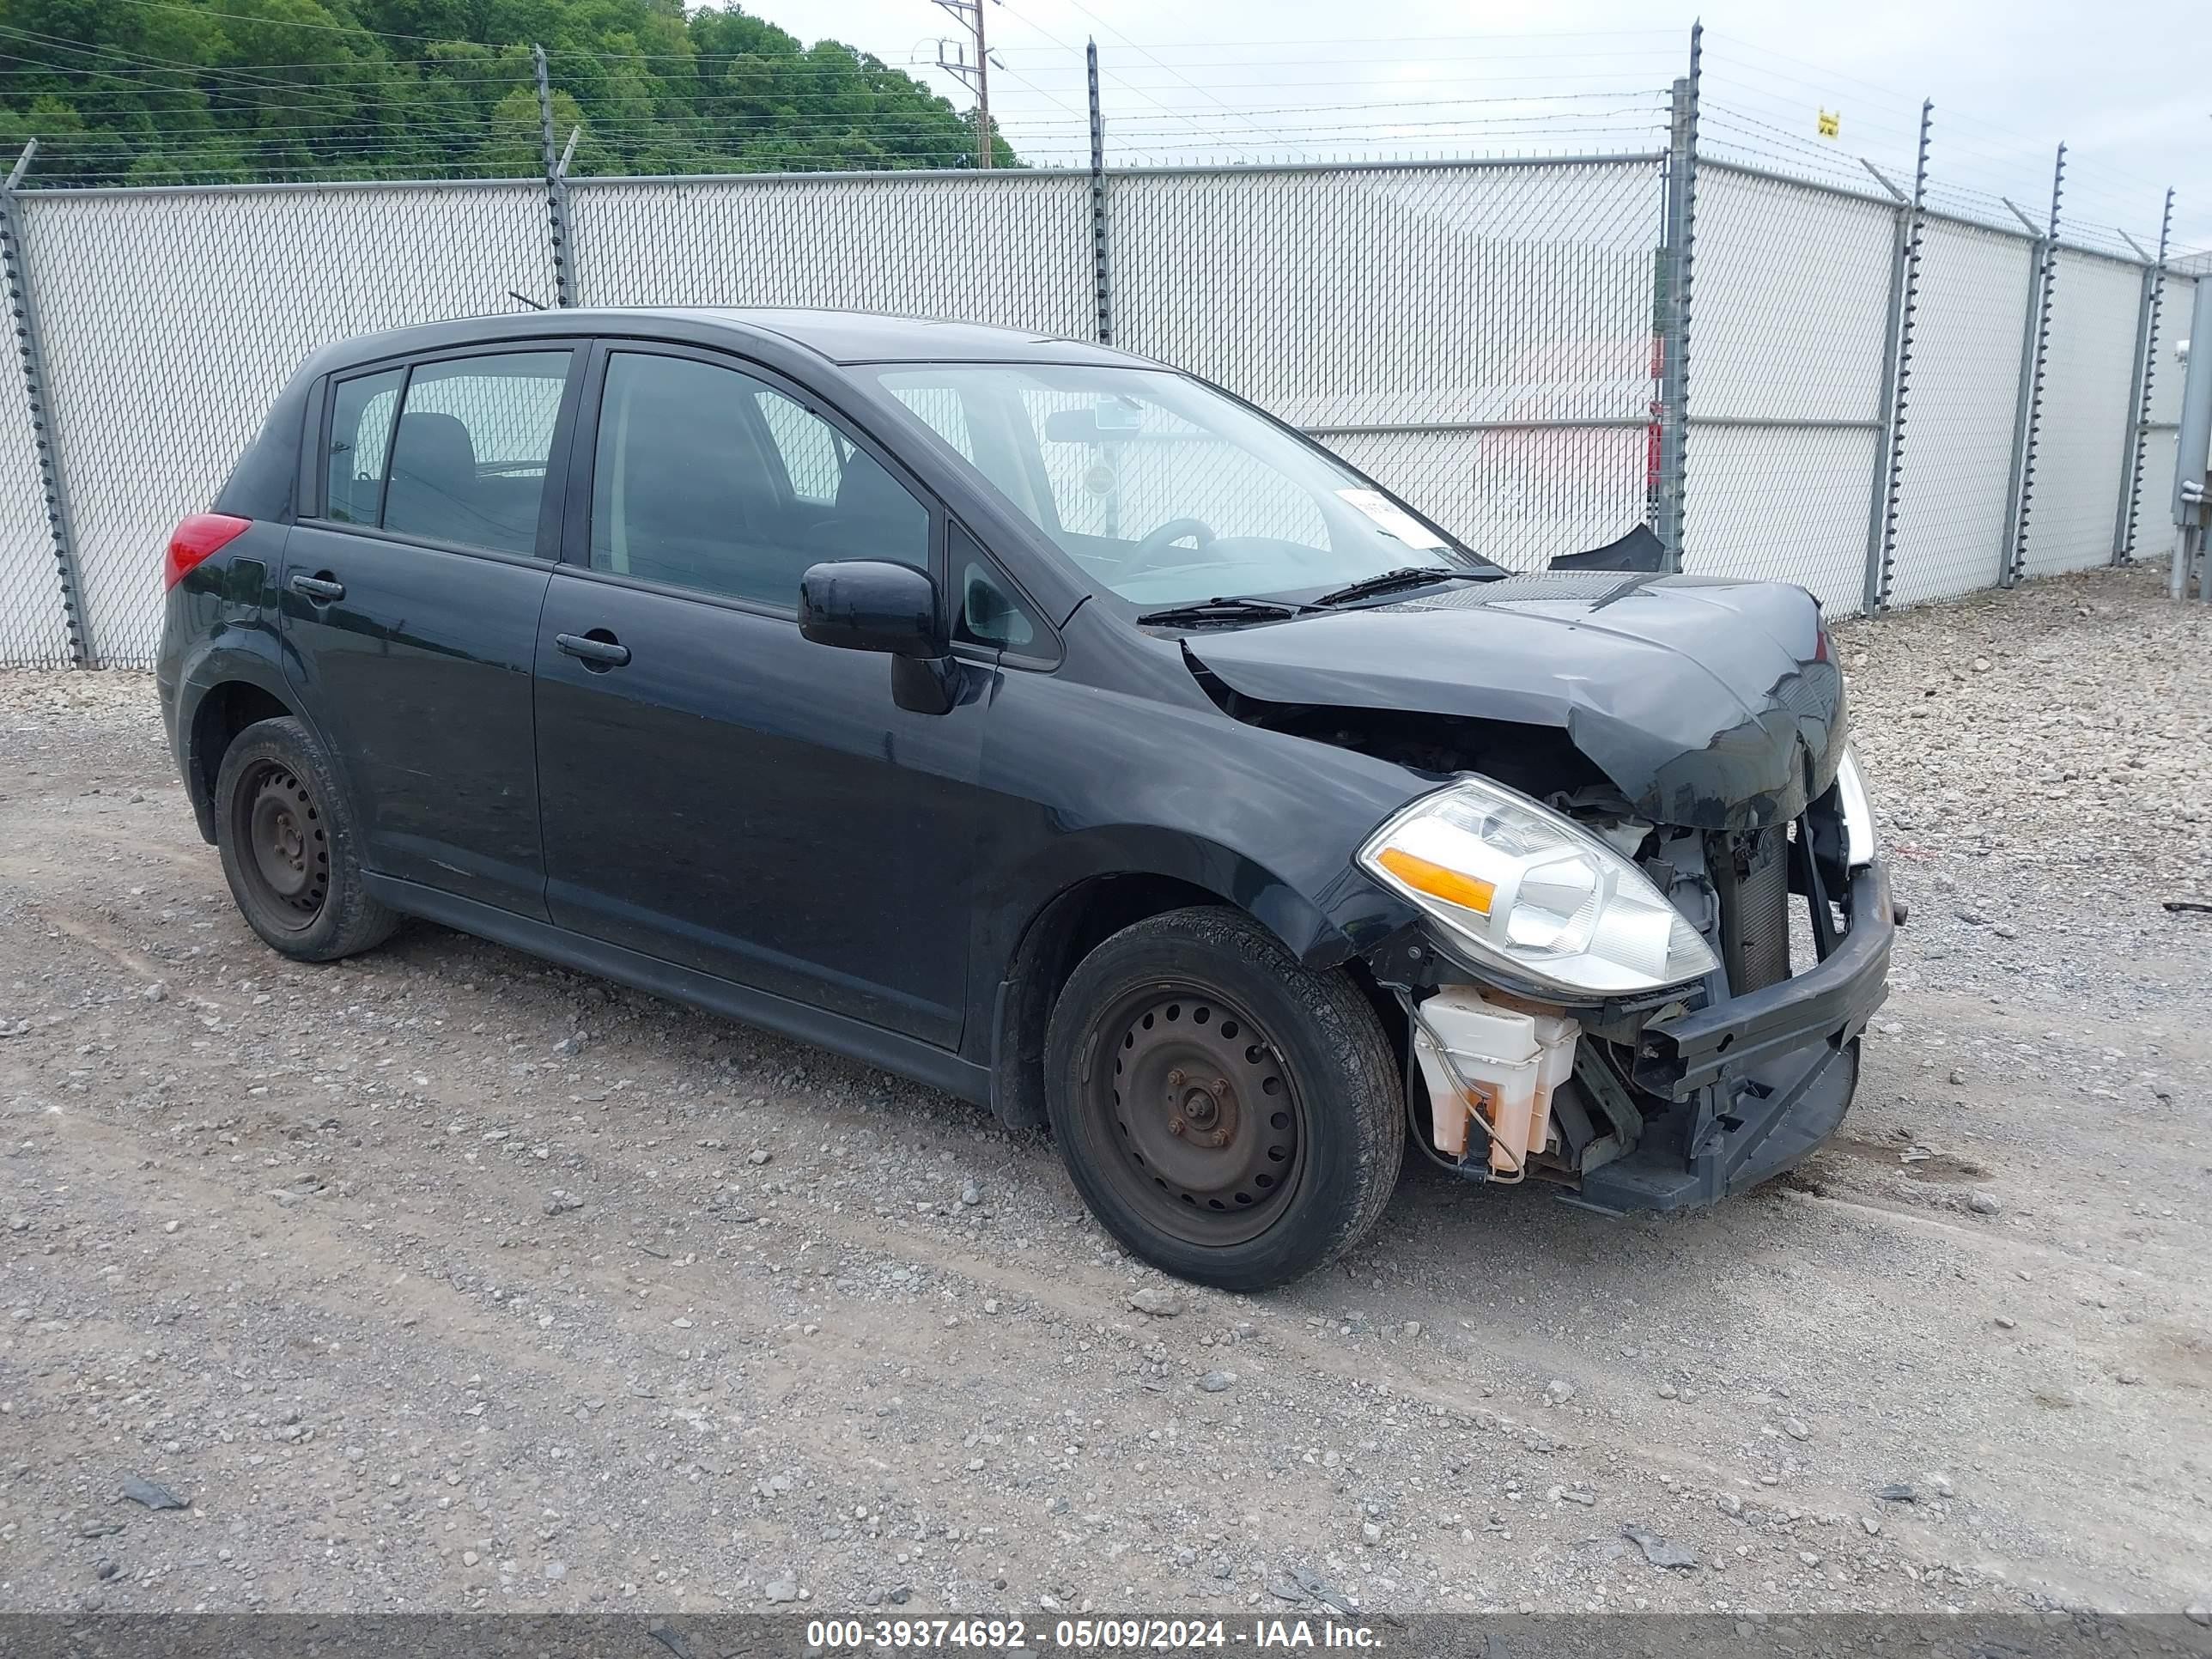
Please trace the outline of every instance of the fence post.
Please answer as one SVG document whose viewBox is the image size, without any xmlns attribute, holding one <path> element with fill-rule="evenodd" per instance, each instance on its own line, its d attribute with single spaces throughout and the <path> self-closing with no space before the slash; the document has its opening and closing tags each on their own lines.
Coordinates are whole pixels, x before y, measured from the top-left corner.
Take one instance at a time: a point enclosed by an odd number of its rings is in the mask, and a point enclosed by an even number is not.
<svg viewBox="0 0 2212 1659">
<path fill-rule="evenodd" d="M 577 304 L 573 258 L 568 196 L 565 179 L 567 155 L 556 154 L 555 124 L 547 59 L 542 46 L 532 45 L 533 64 L 541 129 L 541 161 L 547 194 L 551 251 L 555 275 L 556 303 L 564 308 Z"/>
<path fill-rule="evenodd" d="M 2131 556 L 2139 501 L 2141 478 L 2149 417 L 2156 344 L 2174 196 L 2171 186 L 2166 193 L 2156 257 L 2145 266 L 2137 323 L 2130 422 L 2125 433 L 2121 488 L 2117 508 L 2112 565 L 2127 564 Z"/>
<path fill-rule="evenodd" d="M 1662 544 L 1668 569 L 1681 569 L 1683 550 L 1698 120 L 1703 25 L 1692 24 L 1688 74 L 1674 82 L 1662 224 L 1657 331 L 1660 358 L 1660 447 L 1658 490 L 1653 528 Z"/>
<path fill-rule="evenodd" d="M 63 481 L 60 451 L 48 396 L 44 345 L 33 288 L 18 189 L 39 149 L 36 138 L 30 138 L 0 189 L 0 257 L 4 257 L 4 276 L 9 312 L 21 362 L 33 437 L 37 451 L 43 501 L 56 562 L 56 573 L 71 662 L 78 669 L 92 665 L 92 643 L 82 601 L 73 526 Z"/>
<path fill-rule="evenodd" d="M 2035 236 L 2036 265 L 2024 334 L 2021 373 L 2017 400 L 2008 494 L 2009 506 L 2005 542 L 2002 548 L 1997 586 L 2010 588 L 2024 573 L 2042 394 L 2046 368 L 2066 148 L 2063 142 L 2057 149 L 2048 227 L 2040 232 L 2008 198 L 2006 204 Z"/>
<path fill-rule="evenodd" d="M 1099 343 L 1111 345 L 1113 335 L 1109 256 L 1108 184 L 1105 173 L 1103 129 L 1097 46 L 1094 38 L 1086 40 L 1086 61 L 1091 170 L 1091 251 L 1097 340 Z"/>
<path fill-rule="evenodd" d="M 1880 430 L 1868 528 L 1863 608 L 1869 617 L 1878 616 L 1887 605 L 1894 563 L 1896 522 L 1900 487 L 1913 321 L 1924 226 L 1923 210 L 1932 103 L 1923 100 L 1913 191 L 1909 199 L 1869 162 L 1863 163 L 1899 203 L 1886 321 L 1882 383 L 1877 416 Z"/>
</svg>

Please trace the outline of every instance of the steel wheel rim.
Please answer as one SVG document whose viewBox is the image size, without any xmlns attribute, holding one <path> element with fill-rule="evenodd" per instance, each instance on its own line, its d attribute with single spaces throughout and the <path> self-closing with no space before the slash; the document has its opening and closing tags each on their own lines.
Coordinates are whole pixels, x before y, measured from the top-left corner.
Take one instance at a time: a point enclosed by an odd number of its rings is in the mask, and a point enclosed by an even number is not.
<svg viewBox="0 0 2212 1659">
<path fill-rule="evenodd" d="M 1274 1225 L 1304 1179 L 1305 1106 L 1277 1044 L 1243 1007 L 1215 991 L 1189 983 L 1156 982 L 1118 999 L 1097 1024 L 1097 1045 L 1084 1099 L 1086 1124 L 1101 1171 L 1120 1196 L 1152 1224 L 1185 1243 L 1213 1248 L 1248 1243 Z"/>
<path fill-rule="evenodd" d="M 272 761 L 258 762 L 239 782 L 232 823 L 240 853 L 239 866 L 276 922 L 295 931 L 304 930 L 320 915 L 329 887 L 328 837 L 318 805 L 302 780 L 292 769 Z"/>
</svg>

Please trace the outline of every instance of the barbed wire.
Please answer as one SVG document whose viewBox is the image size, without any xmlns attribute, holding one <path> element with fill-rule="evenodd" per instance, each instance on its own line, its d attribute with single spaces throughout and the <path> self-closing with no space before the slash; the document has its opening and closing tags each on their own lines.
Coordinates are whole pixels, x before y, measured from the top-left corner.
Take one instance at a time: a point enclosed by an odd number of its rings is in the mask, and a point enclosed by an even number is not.
<svg viewBox="0 0 2212 1659">
<path fill-rule="evenodd" d="M 1079 0 L 1061 0 L 1134 56 L 1100 66 L 1110 94 L 1139 107 L 1109 112 L 1109 138 L 1123 155 L 1234 157 L 1349 147 L 1352 160 L 1406 143 L 1537 148 L 1657 134 L 1667 88 L 1651 68 L 1682 59 L 1679 30 L 1558 30 L 1144 44 Z M 0 104 L 55 93 L 94 125 L 40 135 L 84 160 L 76 177 L 143 177 L 165 170 L 167 152 L 103 160 L 134 140 L 122 127 L 149 120 L 208 157 L 325 156 L 356 168 L 489 149 L 511 166 L 513 144 L 526 141 L 483 106 L 441 107 L 453 95 L 532 86 L 526 47 L 216 9 L 173 0 L 123 0 L 137 9 L 301 30 L 302 43 L 331 38 L 332 56 L 291 63 L 216 66 L 0 23 Z M 689 97 L 793 94 L 821 80 L 822 69 L 799 52 L 608 52 L 557 46 L 546 52 L 554 90 L 577 97 L 591 166 L 685 156 L 785 166 L 792 151 L 841 146 L 871 165 L 964 161 L 969 150 L 935 148 L 968 113 L 921 86 L 939 107 L 785 113 L 744 106 L 604 111 L 596 106 L 605 82 L 631 77 L 647 100 L 660 85 Z M 1707 32 L 1705 142 L 1715 158 L 1760 166 L 1881 201 L 1865 161 L 1905 176 L 1917 137 L 1918 99 L 1720 32 Z M 1021 3 L 1005 8 L 1015 39 L 996 48 L 1001 72 L 1039 105 L 994 108 L 994 127 L 1027 161 L 1048 167 L 1083 159 L 1089 117 L 1069 101 L 1084 74 L 1081 52 Z M 2045 146 L 1948 107 L 1940 113 L 1930 204 L 2007 229 L 2018 227 L 2008 199 L 2035 206 Z M 2076 151 L 2069 155 L 2067 223 L 2119 246 L 2128 222 L 2148 225 L 2162 191 Z M 1848 92 L 1855 111 L 1850 146 L 1806 135 L 1796 124 Z M 934 64 L 844 47 L 864 73 L 896 76 L 903 97 Z M 1357 95 L 1386 75 L 1416 69 L 1420 96 Z M 167 170 L 206 174 L 226 164 L 187 153 Z M 392 59 L 350 55 L 345 40 L 386 43 Z"/>
</svg>

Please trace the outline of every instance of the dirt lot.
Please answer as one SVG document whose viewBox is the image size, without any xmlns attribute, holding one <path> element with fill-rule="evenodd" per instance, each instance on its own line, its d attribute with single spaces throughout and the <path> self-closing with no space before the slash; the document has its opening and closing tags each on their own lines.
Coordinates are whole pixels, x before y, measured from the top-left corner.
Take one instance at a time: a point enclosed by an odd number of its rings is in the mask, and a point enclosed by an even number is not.
<svg viewBox="0 0 2212 1659">
<path fill-rule="evenodd" d="M 1846 1135 L 1790 1179 L 1704 1216 L 1610 1222 L 1528 1192 L 1463 1188 L 1417 1164 L 1359 1258 L 1267 1298 L 1175 1290 L 1171 1317 L 1136 1311 L 1132 1291 L 1164 1286 L 1088 1222 L 1044 1139 L 1000 1133 L 974 1109 L 838 1060 L 425 926 L 337 968 L 287 965 L 247 934 L 173 780 L 143 676 L 0 676 L 0 1606 L 18 1609 L 577 1607 L 1291 1611 L 1316 1590 L 1373 1610 L 2180 1607 L 2212 1599 L 2212 915 L 2161 905 L 2212 899 L 2212 612 L 2167 605 L 2154 574 L 2115 572 L 1840 630 L 1866 758 L 1911 921 Z M 120 1495 L 127 1475 L 169 1487 L 187 1506 L 154 1510 Z"/>
</svg>

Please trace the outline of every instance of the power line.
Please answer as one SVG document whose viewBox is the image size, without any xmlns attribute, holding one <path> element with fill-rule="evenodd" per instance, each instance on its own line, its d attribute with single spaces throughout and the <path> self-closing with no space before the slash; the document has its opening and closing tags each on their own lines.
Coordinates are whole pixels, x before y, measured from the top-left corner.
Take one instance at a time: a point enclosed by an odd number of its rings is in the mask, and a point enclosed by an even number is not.
<svg viewBox="0 0 2212 1659">
<path fill-rule="evenodd" d="M 1442 34 L 1275 39 L 1261 43 L 1267 46 L 1333 46 L 1361 44 L 1417 44 L 1437 40 L 1517 40 L 1612 39 L 1650 39 L 1674 43 L 1670 55 L 1680 56 L 1680 31 L 1669 28 L 1644 30 L 1531 31 L 1486 32 L 1473 30 L 1455 30 Z M 1186 41 L 1163 45 L 1162 50 L 1227 48 L 1253 49 L 1255 43 L 1247 39 L 1224 41 Z M 1146 50 L 1124 35 L 1123 40 L 1137 50 Z"/>
<path fill-rule="evenodd" d="M 1127 82 L 1115 70 L 1105 68 L 1102 64 L 1101 72 L 1103 76 L 1125 88 L 1172 117 L 1188 122 L 1194 131 L 1203 131 L 1188 116 L 1176 110 L 1143 88 Z M 1076 56 L 1075 49 L 1031 18 L 1023 16 L 1020 21 L 1072 56 Z M 1254 146 L 1229 140 L 1232 147 L 1250 150 Z"/>
<path fill-rule="evenodd" d="M 1237 112 L 1224 101 L 1172 69 L 1144 47 L 1133 41 L 1125 33 L 1083 4 L 1081 0 L 1063 0 L 1097 25 L 1113 33 L 1141 55 L 1232 113 Z M 1246 118 L 1238 117 L 1256 131 L 1266 134 L 1266 130 Z"/>
</svg>

